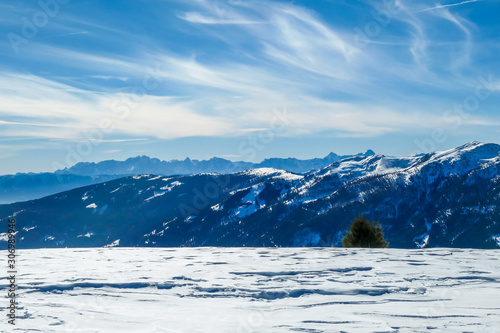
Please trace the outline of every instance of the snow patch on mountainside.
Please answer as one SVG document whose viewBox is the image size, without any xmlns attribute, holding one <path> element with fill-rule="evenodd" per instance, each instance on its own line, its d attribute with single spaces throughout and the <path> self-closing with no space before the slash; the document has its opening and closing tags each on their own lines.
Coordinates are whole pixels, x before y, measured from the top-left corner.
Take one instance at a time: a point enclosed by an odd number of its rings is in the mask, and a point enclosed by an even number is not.
<svg viewBox="0 0 500 333">
<path fill-rule="evenodd" d="M 256 168 L 258 169 L 253 169 L 246 171 L 241 172 L 238 174 L 242 175 L 262 177 L 271 176 L 276 179 L 281 179 L 285 180 L 290 181 L 301 179 L 304 177 L 304 176 L 291 173 L 283 170 L 272 168 Z"/>
<path fill-rule="evenodd" d="M 494 243 L 498 244 L 496 245 L 500 247 L 500 234 L 496 234 L 498 235 L 493 235 L 490 239 L 494 241 L 496 242 Z"/>
<path fill-rule="evenodd" d="M 120 242 L 120 239 L 118 239 L 112 242 L 112 243 L 105 246 L 103 246 L 107 248 L 111 247 L 115 247 L 119 246 Z"/>
<path fill-rule="evenodd" d="M 248 216 L 256 212 L 260 207 L 254 204 L 247 204 L 249 205 L 240 206 L 238 209 L 234 210 L 234 216 L 238 218 L 243 218 Z"/>
<path fill-rule="evenodd" d="M 417 162 L 415 157 L 406 157 L 402 158 L 388 157 L 381 155 L 374 155 L 365 158 L 359 157 L 355 157 L 340 161 L 318 172 L 318 176 L 322 178 L 327 176 L 336 175 L 344 181 L 346 181 L 365 176 L 382 175 L 399 171 L 406 169 Z"/>
<path fill-rule="evenodd" d="M 265 186 L 266 185 L 257 185 L 259 186 L 255 186 L 251 187 L 249 192 L 241 201 L 242 204 L 250 204 L 255 203 L 256 200 L 258 196 L 261 192 Z"/>
<path fill-rule="evenodd" d="M 148 174 L 144 174 L 146 175 L 138 175 L 131 177 L 136 180 L 143 178 L 150 177 L 150 175 Z"/>
<path fill-rule="evenodd" d="M 118 191 L 124 187 L 126 186 L 124 185 L 122 185 L 120 186 L 114 190 L 110 192 L 110 194 L 114 193 Z"/>
<path fill-rule="evenodd" d="M 414 238 L 413 241 L 414 241 L 417 248 L 421 248 L 421 249 L 426 247 L 428 243 L 429 239 L 429 234 L 432 228 L 432 223 L 430 223 L 426 220 L 425 219 L 426 232 L 423 234 Z"/>
<path fill-rule="evenodd" d="M 189 223 L 193 221 L 196 217 L 195 215 L 190 215 L 192 216 L 187 216 L 189 217 L 185 218 L 184 222 Z"/>
<path fill-rule="evenodd" d="M 87 237 L 89 238 L 93 236 L 94 235 L 96 234 L 92 232 L 88 232 L 87 234 L 83 235 L 79 235 L 76 237 Z"/>
<path fill-rule="evenodd" d="M 217 204 L 213 206 L 211 206 L 211 209 L 214 211 L 219 211 L 223 210 L 223 206 L 224 207 L 222 204 Z"/>
<path fill-rule="evenodd" d="M 182 183 L 178 181 L 175 181 L 173 182 L 168 185 L 161 187 L 160 190 L 169 191 L 170 191 L 174 188 L 183 184 L 184 183 Z"/>
<path fill-rule="evenodd" d="M 282 172 L 282 173 L 272 178 L 279 179 L 281 179 L 289 181 L 300 180 L 298 179 L 303 179 L 304 177 L 303 175 L 299 175 L 287 172 Z"/>
<path fill-rule="evenodd" d="M 0 241 L 3 241 L 8 242 L 9 238 L 9 233 L 0 233 Z M 16 231 L 12 234 L 15 235 L 19 232 L 17 231 Z"/>
<path fill-rule="evenodd" d="M 158 197 L 165 195 L 167 193 L 166 191 L 158 192 L 154 191 L 153 196 L 150 197 L 144 200 L 144 202 L 147 202 Z"/>
<path fill-rule="evenodd" d="M 256 186 L 252 186 L 247 194 L 242 199 L 238 208 L 233 211 L 234 216 L 238 218 L 243 218 L 250 215 L 254 213 L 258 210 L 265 207 L 265 203 L 258 200 L 257 198 L 263 189 L 264 189 L 265 185 L 258 185 Z"/>
</svg>

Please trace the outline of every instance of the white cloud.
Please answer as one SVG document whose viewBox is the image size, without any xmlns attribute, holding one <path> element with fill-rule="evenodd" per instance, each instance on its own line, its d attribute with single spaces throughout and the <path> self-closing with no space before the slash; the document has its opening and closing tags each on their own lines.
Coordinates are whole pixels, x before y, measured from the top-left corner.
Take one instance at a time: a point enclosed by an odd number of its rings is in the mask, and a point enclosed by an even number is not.
<svg viewBox="0 0 500 333">
<path fill-rule="evenodd" d="M 101 120 L 108 119 L 113 123 L 115 134 L 125 133 L 129 135 L 148 136 L 155 136 L 161 138 L 172 138 L 199 135 L 215 135 L 227 133 L 229 126 L 219 119 L 198 114 L 189 107 L 189 103 L 182 102 L 166 97 L 145 96 L 142 102 L 124 112 L 118 112 L 113 106 L 116 101 L 123 101 L 127 102 L 130 96 L 121 94 L 108 94 L 85 91 L 45 79 L 33 76 L 12 75 L 3 73 L 0 83 L 0 116 L 4 119 L 9 119 L 22 117 L 23 121 L 9 120 L 3 120 L 0 124 L 3 128 L 0 135 L 6 137 L 24 137 L 62 139 L 85 137 L 85 133 L 99 129 Z"/>
<path fill-rule="evenodd" d="M 430 11 L 438 9 L 441 9 L 449 7 L 459 6 L 465 4 L 472 3 L 480 1 L 481 0 L 470 0 L 466 1 L 463 1 L 458 3 L 443 5 L 439 5 L 421 10 L 417 11 L 417 13 L 423 12 Z"/>
<path fill-rule="evenodd" d="M 91 79 L 92 78 L 104 80 L 114 80 L 127 81 L 130 79 L 127 77 L 114 76 L 108 75 L 90 75 Z"/>
<path fill-rule="evenodd" d="M 254 21 L 237 18 L 231 19 L 216 17 L 209 17 L 197 12 L 189 12 L 179 17 L 191 23 L 206 24 L 234 25 L 257 24 L 262 24 L 263 22 Z"/>
<path fill-rule="evenodd" d="M 77 35 L 84 35 L 89 33 L 89 31 L 78 31 L 76 32 L 71 32 L 59 34 L 46 36 L 44 38 L 62 37 L 72 36 Z"/>
<path fill-rule="evenodd" d="M 315 13 L 298 6 L 263 1 L 235 3 L 234 8 L 222 10 L 216 6 L 211 6 L 202 1 L 203 7 L 209 16 L 199 13 L 187 13 L 183 18 L 191 17 L 190 22 L 202 23 L 213 22 L 223 23 L 227 22 L 256 23 L 260 24 L 248 24 L 240 27 L 261 45 L 264 53 L 272 60 L 318 74 L 339 78 L 346 78 L 347 60 L 351 60 L 359 51 L 348 43 L 345 38 L 321 21 Z M 223 19 L 214 19 L 214 17 L 223 17 Z M 260 18 L 257 22 L 254 17 Z"/>
<path fill-rule="evenodd" d="M 464 19 L 457 14 L 453 14 L 446 8 L 442 8 L 433 12 L 437 16 L 442 18 L 450 22 L 454 25 L 464 34 L 464 38 L 461 42 L 461 50 L 454 53 L 456 58 L 452 60 L 451 65 L 453 71 L 457 68 L 463 67 L 469 64 L 471 59 L 470 59 L 473 46 L 472 39 L 472 34 L 469 27 L 473 26 L 472 23 Z"/>
</svg>

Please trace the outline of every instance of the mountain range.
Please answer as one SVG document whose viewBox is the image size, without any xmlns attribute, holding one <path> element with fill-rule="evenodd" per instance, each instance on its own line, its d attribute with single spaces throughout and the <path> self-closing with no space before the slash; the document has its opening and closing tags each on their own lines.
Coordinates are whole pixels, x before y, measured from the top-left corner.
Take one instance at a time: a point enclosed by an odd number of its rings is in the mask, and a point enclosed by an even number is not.
<svg viewBox="0 0 500 333">
<path fill-rule="evenodd" d="M 186 175 L 204 173 L 217 173 L 224 174 L 264 167 L 272 167 L 298 173 L 306 172 L 319 169 L 339 160 L 353 155 L 341 156 L 331 152 L 327 157 L 304 160 L 293 158 L 277 158 L 267 159 L 259 163 L 241 162 L 234 162 L 224 159 L 215 157 L 208 160 L 192 160 L 188 158 L 182 161 L 178 160 L 165 161 L 145 156 L 139 156 L 122 161 L 108 160 L 97 163 L 89 162 L 81 162 L 69 168 L 58 170 L 53 173 L 23 174 L 0 176 L 0 204 L 10 203 L 35 199 L 83 186 L 95 184 L 113 179 L 140 174 L 173 175 Z M 363 154 L 357 154 L 364 156 L 374 155 L 373 151 L 369 150 Z"/>
<path fill-rule="evenodd" d="M 146 174 L 169 175 L 184 175 L 206 173 L 215 173 L 226 174 L 246 170 L 260 168 L 275 168 L 297 173 L 302 173 L 322 168 L 332 163 L 348 157 L 357 156 L 370 156 L 375 154 L 371 149 L 362 154 L 340 156 L 332 152 L 324 158 L 318 158 L 303 160 L 292 158 L 276 158 L 266 159 L 260 163 L 242 162 L 234 162 L 224 159 L 215 157 L 208 160 L 192 160 L 188 158 L 184 160 L 179 160 L 163 161 L 156 158 L 150 158 L 146 156 L 139 156 L 122 161 L 109 160 L 96 163 L 90 162 L 82 162 L 77 164 L 72 167 L 57 171 L 58 174 L 71 174 L 89 176 L 112 175 L 129 175 Z"/>
<path fill-rule="evenodd" d="M 132 246 L 340 246 L 342 237 L 352 220 L 362 213 L 368 218 L 380 222 L 391 247 L 410 248 L 444 247 L 491 248 L 500 247 L 500 145 L 472 142 L 452 150 L 399 158 L 380 155 L 361 155 L 345 158 L 320 169 L 300 174 L 272 168 L 260 168 L 226 174 L 208 173 L 182 176 L 142 175 L 130 176 L 80 188 L 36 200 L 0 206 L 1 222 L 5 224 L 8 216 L 15 216 L 18 225 L 17 244 L 22 248 L 57 247 Z M 7 239 L 4 233 L 0 239 Z"/>
</svg>

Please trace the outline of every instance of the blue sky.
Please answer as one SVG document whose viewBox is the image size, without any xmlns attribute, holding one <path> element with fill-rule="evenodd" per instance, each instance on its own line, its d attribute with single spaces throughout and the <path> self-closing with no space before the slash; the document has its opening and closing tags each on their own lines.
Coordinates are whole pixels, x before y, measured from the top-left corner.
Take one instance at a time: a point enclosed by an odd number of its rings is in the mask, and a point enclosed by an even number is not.
<svg viewBox="0 0 500 333">
<path fill-rule="evenodd" d="M 143 154 L 162 159 L 209 158 L 213 156 L 256 162 L 268 157 L 322 157 L 332 151 L 341 154 L 362 152 L 369 148 L 387 155 L 402 155 L 451 148 L 473 140 L 499 143 L 500 41 L 500 1 L 352 1 L 344 0 L 290 1 L 215 1 L 201 0 L 99 1 L 41 0 L 43 1 L 0 2 L 0 174 L 49 171 L 83 161 L 122 159 Z"/>
</svg>

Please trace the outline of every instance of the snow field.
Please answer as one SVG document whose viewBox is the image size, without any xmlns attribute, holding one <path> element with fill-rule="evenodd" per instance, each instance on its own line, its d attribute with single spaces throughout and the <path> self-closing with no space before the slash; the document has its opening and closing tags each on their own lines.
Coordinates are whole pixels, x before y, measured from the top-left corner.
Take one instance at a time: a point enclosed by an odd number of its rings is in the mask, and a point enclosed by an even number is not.
<svg viewBox="0 0 500 333">
<path fill-rule="evenodd" d="M 208 248 L 114 248 L 18 250 L 19 304 L 17 326 L 11 327 L 4 318 L 0 323 L 0 332 L 232 332 L 422 332 L 491 332 L 500 331 L 500 250 L 433 249 L 425 250 L 310 248 Z M 5 277 L 1 282 L 4 294 L 7 286 Z M 0 307 L 0 314 L 5 317 L 5 307 Z M 1 260 L 5 262 L 6 252 L 2 250 Z"/>
</svg>

